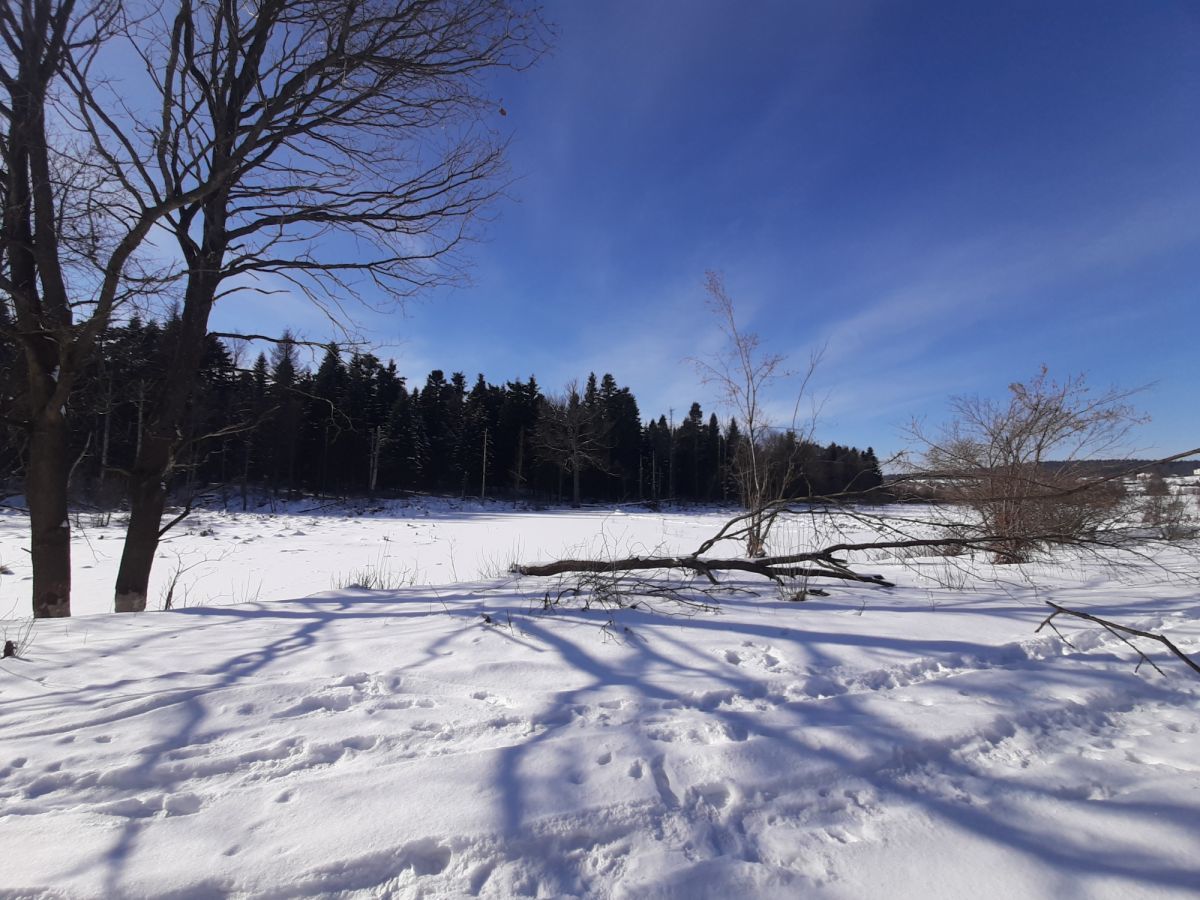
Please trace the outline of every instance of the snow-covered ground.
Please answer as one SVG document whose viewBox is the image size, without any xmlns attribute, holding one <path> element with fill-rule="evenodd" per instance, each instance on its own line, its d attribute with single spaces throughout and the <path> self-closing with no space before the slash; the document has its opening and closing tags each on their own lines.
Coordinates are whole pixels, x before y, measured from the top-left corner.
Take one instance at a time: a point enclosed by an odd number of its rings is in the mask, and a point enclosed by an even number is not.
<svg viewBox="0 0 1200 900">
<path fill-rule="evenodd" d="M 533 511 L 443 503 L 348 516 L 331 510 L 270 516 L 200 512 L 165 543 L 152 599 L 161 600 L 176 569 L 175 611 L 106 616 L 121 531 L 116 525 L 75 528 L 77 618 L 37 625 L 24 658 L 0 664 L 0 896 L 779 897 L 1200 897 L 1200 680 L 1158 651 L 1165 676 L 1148 669 L 1115 636 L 1080 623 L 1035 635 L 1046 598 L 1167 634 L 1186 652 L 1200 655 L 1200 589 L 1150 566 L 1121 578 L 1089 561 L 970 581 L 951 569 L 951 588 L 925 577 L 948 563 L 937 558 L 871 564 L 900 587 L 832 586 L 830 597 L 795 604 L 761 582 L 725 585 L 717 614 L 671 615 L 665 605 L 620 610 L 542 609 L 549 583 L 505 575 L 508 564 L 573 554 L 691 550 L 723 520 L 723 514 Z M 25 519 L 0 517 L 3 609 L 26 603 Z M 365 574 L 385 577 L 388 591 L 349 587 Z"/>
<path fill-rule="evenodd" d="M 373 574 L 392 586 L 439 585 L 503 576 L 513 563 L 571 554 L 606 553 L 618 548 L 648 553 L 663 549 L 690 551 L 728 518 L 723 511 L 686 515 L 657 515 L 635 506 L 582 511 L 565 509 L 530 511 L 503 504 L 435 499 L 349 505 L 311 500 L 263 503 L 250 513 L 198 510 L 169 532 L 161 545 L 150 588 L 148 608 L 161 609 L 174 580 L 173 607 L 296 598 L 351 585 Z M 74 616 L 113 611 L 113 588 L 125 529 L 120 516 L 83 513 L 72 517 Z M 13 575 L 0 577 L 0 618 L 27 614 L 29 566 L 28 518 L 14 509 L 0 510 L 0 561 Z"/>
</svg>

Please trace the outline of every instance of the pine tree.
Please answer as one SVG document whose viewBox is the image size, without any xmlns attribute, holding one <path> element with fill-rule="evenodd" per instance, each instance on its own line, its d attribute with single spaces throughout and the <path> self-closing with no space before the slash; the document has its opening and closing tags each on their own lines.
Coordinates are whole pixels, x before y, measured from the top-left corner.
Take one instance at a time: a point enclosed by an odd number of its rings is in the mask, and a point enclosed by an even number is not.
<svg viewBox="0 0 1200 900">
<path fill-rule="evenodd" d="M 615 479 L 619 485 L 619 497 L 623 499 L 634 494 L 641 461 L 642 424 L 636 400 L 627 387 L 617 388 L 615 380 L 611 374 L 606 374 L 602 380 L 600 392 L 608 436 L 610 483 Z M 640 488 L 635 492 L 641 497 Z"/>
<path fill-rule="evenodd" d="M 302 430 L 303 456 L 308 461 L 306 481 L 322 495 L 331 490 L 338 491 L 345 489 L 339 443 L 347 422 L 341 411 L 344 403 L 346 388 L 346 370 L 337 346 L 331 344 L 326 350 L 313 380 L 311 395 L 305 398 L 302 403 L 304 418 Z"/>
<path fill-rule="evenodd" d="M 495 446 L 495 465 L 499 477 L 507 482 L 515 495 L 529 492 L 532 486 L 536 484 L 535 457 L 532 444 L 538 423 L 542 396 L 535 378 L 531 377 L 527 382 L 520 381 L 508 382 L 504 391 L 499 413 Z"/>
<path fill-rule="evenodd" d="M 499 389 L 488 385 L 481 372 L 465 401 L 460 442 L 460 456 L 464 480 L 463 495 L 478 493 L 484 499 L 489 483 L 494 487 L 495 483 L 491 469 L 494 458 L 500 407 L 504 399 Z"/>
<path fill-rule="evenodd" d="M 298 442 L 301 413 L 299 398 L 296 389 L 298 377 L 297 355 L 290 330 L 282 334 L 282 341 L 274 346 L 271 357 L 270 386 L 268 393 L 273 409 L 270 420 L 272 443 L 272 487 L 277 492 L 282 488 L 292 489 L 296 488 L 295 477 L 296 447 Z"/>
<path fill-rule="evenodd" d="M 723 461 L 723 447 L 724 441 L 717 416 L 714 412 L 710 417 L 704 432 L 704 443 L 705 449 L 703 462 L 704 482 L 704 499 L 710 501 L 724 498 L 722 487 L 723 483 L 722 469 Z"/>
</svg>

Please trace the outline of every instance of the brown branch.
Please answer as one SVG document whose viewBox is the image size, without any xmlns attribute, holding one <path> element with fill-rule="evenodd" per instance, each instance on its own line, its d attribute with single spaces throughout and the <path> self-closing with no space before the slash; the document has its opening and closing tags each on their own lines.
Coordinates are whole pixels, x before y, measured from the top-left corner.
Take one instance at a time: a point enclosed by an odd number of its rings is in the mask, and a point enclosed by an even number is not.
<svg viewBox="0 0 1200 900">
<path fill-rule="evenodd" d="M 1173 654 L 1198 674 L 1200 674 L 1200 664 L 1182 652 L 1176 645 L 1163 635 L 1138 629 L 1098 617 L 1089 613 L 1064 607 L 1050 601 L 1045 601 L 1054 611 L 1039 625 L 1035 632 L 1040 632 L 1047 624 L 1054 628 L 1052 620 L 1060 614 L 1071 616 L 1097 623 L 1131 647 L 1140 657 L 1138 669 L 1144 661 L 1148 663 L 1162 675 L 1162 670 L 1139 648 L 1120 633 L 1124 633 L 1156 641 L 1162 644 Z"/>
<path fill-rule="evenodd" d="M 252 341 L 262 341 L 281 345 L 302 346 L 320 349 L 327 349 L 331 346 L 329 341 L 314 341 L 288 337 L 275 337 L 259 334 L 254 334 L 223 332 L 214 332 L 210 331 L 207 336 L 220 339 Z M 343 345 L 339 341 L 339 346 Z"/>
<path fill-rule="evenodd" d="M 194 497 L 188 499 L 182 511 L 173 518 L 166 524 L 160 527 L 158 534 L 158 538 L 162 538 L 167 532 L 186 518 L 193 512 L 195 499 Z"/>
<path fill-rule="evenodd" d="M 684 569 L 704 576 L 716 584 L 713 572 L 730 571 L 743 571 L 777 581 L 785 577 L 828 578 L 872 584 L 887 587 L 895 586 L 878 575 L 866 575 L 843 569 L 811 568 L 772 564 L 765 560 L 736 558 L 726 559 L 710 559 L 687 556 L 635 557 L 611 560 L 565 559 L 543 564 L 517 565 L 510 570 L 515 574 L 542 577 L 573 573 L 612 573 L 651 570 Z"/>
</svg>

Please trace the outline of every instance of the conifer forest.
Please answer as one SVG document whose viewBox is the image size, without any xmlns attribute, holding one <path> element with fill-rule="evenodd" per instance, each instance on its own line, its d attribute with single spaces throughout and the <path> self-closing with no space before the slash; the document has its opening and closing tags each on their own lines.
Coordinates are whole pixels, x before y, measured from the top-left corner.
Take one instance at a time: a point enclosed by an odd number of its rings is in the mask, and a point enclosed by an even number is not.
<svg viewBox="0 0 1200 900">
<path fill-rule="evenodd" d="M 635 396 L 609 373 L 554 392 L 533 377 L 494 384 L 483 377 L 433 370 L 419 384 L 399 375 L 395 363 L 360 351 L 318 350 L 285 340 L 242 363 L 236 348 L 211 335 L 206 343 L 198 388 L 189 407 L 170 492 L 181 504 L 204 494 L 235 503 L 259 491 L 312 493 L 324 496 L 395 495 L 408 492 L 549 502 L 719 502 L 737 498 L 728 473 L 730 449 L 743 439 L 736 418 L 722 422 L 693 402 L 685 414 L 661 413 L 644 421 Z M 79 501 L 109 507 L 121 504 L 123 481 L 148 426 L 147 407 L 174 356 L 178 319 L 156 322 L 135 317 L 106 331 L 103 351 L 87 369 L 71 402 L 72 495 Z M 787 496 L 828 496 L 848 490 L 861 494 L 881 485 L 879 465 L 873 450 L 814 442 L 789 430 L 774 436 L 776 451 L 800 460 Z M 6 477 L 21 477 L 25 432 L 10 425 L 4 432 L 3 464 Z M 21 357 L 2 345 L 6 405 L 17 403 Z"/>
</svg>

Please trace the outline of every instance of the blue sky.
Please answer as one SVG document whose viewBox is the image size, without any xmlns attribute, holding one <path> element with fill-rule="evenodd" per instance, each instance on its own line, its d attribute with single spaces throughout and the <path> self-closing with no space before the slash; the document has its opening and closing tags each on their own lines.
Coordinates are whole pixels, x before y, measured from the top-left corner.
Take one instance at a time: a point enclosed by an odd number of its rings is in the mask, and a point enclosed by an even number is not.
<svg viewBox="0 0 1200 900">
<path fill-rule="evenodd" d="M 802 369 L 814 347 L 827 348 L 814 385 L 822 406 L 817 437 L 891 452 L 904 446 L 903 428 L 914 416 L 938 422 L 950 394 L 996 395 L 1046 362 L 1060 376 L 1085 372 L 1097 387 L 1152 385 L 1138 400 L 1152 418 L 1135 448 L 1149 455 L 1199 446 L 1200 232 L 1200 6 L 1195 3 L 734 2 L 618 2 L 549 3 L 546 14 L 559 28 L 554 52 L 531 71 L 496 80 L 494 92 L 509 114 L 496 123 L 511 133 L 512 199 L 496 207 L 485 241 L 471 248 L 473 286 L 430 294 L 399 315 L 361 314 L 367 335 L 414 381 L 435 367 L 499 381 L 535 374 L 546 390 L 606 370 L 634 390 L 644 416 L 686 412 L 692 400 L 723 413 L 687 358 L 713 353 L 721 345 L 701 287 L 706 268 L 721 270 L 746 327 Z M 278 299 L 217 309 L 215 326 L 259 327 L 283 318 L 310 338 L 327 335 L 319 315 Z M 782 392 L 775 400 L 785 419 L 792 405 Z"/>
</svg>

